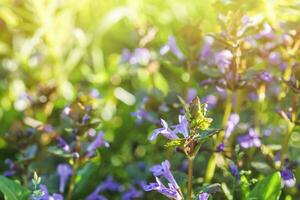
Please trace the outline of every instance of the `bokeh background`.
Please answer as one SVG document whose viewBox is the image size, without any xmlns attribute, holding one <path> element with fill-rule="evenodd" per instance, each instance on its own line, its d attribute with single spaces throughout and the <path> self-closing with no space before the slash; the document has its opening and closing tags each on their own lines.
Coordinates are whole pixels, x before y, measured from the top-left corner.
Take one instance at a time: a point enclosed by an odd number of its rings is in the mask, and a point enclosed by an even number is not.
<svg viewBox="0 0 300 200">
<path fill-rule="evenodd" d="M 173 153 L 166 150 L 162 140 L 157 141 L 160 145 L 149 142 L 148 137 L 156 126 L 155 118 L 164 117 L 175 122 L 180 109 L 176 95 L 187 95 L 189 88 L 194 87 L 201 98 L 216 93 L 213 87 L 203 88 L 198 84 L 207 78 L 207 74 L 195 69 L 193 77 L 189 76 L 185 64 L 173 58 L 167 61 L 161 60 L 155 53 L 167 42 L 170 35 L 175 36 L 179 47 L 187 57 L 198 56 L 189 54 L 200 50 L 206 34 L 220 32 L 224 29 L 219 22 L 219 17 L 238 11 L 241 16 L 256 16 L 269 24 L 277 31 L 282 32 L 281 23 L 285 22 L 291 27 L 296 27 L 300 19 L 300 1 L 280 0 L 275 1 L 263 0 L 236 1 L 202 0 L 84 0 L 80 1 L 68 0 L 1 0 L 0 5 L 0 171 L 5 171 L 4 159 L 9 158 L 22 162 L 24 172 L 18 178 L 25 186 L 35 170 L 48 183 L 49 191 L 55 191 L 57 183 L 56 164 L 63 159 L 50 155 L 46 148 L 55 142 L 50 134 L 45 130 L 45 126 L 51 125 L 55 134 L 67 135 L 68 122 L 61 118 L 61 113 L 65 107 L 80 99 L 84 102 L 89 102 L 94 108 L 94 117 L 102 121 L 97 130 L 105 130 L 105 138 L 111 145 L 109 149 L 100 149 L 97 157 L 90 160 L 81 171 L 80 184 L 75 187 L 74 199 L 84 198 L 102 181 L 110 174 L 127 187 L 135 180 L 143 180 L 151 177 L 146 168 L 167 158 L 171 158 Z M 244 98 L 240 111 L 244 122 L 262 120 L 267 123 L 271 121 L 280 125 L 285 123 L 274 112 L 277 104 L 266 100 L 262 107 L 264 112 L 255 115 L 255 104 Z M 156 62 L 145 62 L 142 67 L 122 63 L 125 49 L 132 51 L 137 48 L 152 49 Z M 224 106 L 221 99 L 210 112 L 216 126 L 220 126 Z M 205 152 L 199 157 L 196 175 L 202 178 L 209 153 Z M 135 114 L 143 104 L 150 113 L 150 117 L 140 123 Z M 173 155 L 174 168 L 182 168 L 183 156 Z M 162 197 L 154 193 L 150 193 L 141 199 L 158 199 Z M 287 106 L 291 99 L 282 99 L 282 104 Z M 36 131 L 36 125 L 44 127 Z M 110 199 L 119 199 L 113 195 Z M 35 134 L 29 138 L 27 134 Z"/>
</svg>

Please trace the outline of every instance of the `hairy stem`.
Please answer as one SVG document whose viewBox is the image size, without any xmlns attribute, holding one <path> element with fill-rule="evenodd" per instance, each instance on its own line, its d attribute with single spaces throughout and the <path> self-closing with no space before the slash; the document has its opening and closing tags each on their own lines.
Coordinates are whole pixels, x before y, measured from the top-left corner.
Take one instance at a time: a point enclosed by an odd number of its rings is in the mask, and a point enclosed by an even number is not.
<svg viewBox="0 0 300 200">
<path fill-rule="evenodd" d="M 225 128 L 231 112 L 232 108 L 232 94 L 229 90 L 227 93 L 227 97 L 226 102 L 224 113 L 222 123 L 223 128 Z M 207 168 L 205 176 L 205 182 L 209 183 L 212 179 L 214 174 L 216 165 L 215 159 L 215 154 L 213 153 L 210 158 L 208 162 Z M 223 131 L 221 131 L 217 137 L 216 140 L 215 147 L 223 140 L 225 132 Z"/>
<path fill-rule="evenodd" d="M 187 200 L 191 200 L 192 192 L 192 184 L 193 172 L 194 158 L 189 158 L 189 162 L 188 173 L 188 187 Z"/>
</svg>

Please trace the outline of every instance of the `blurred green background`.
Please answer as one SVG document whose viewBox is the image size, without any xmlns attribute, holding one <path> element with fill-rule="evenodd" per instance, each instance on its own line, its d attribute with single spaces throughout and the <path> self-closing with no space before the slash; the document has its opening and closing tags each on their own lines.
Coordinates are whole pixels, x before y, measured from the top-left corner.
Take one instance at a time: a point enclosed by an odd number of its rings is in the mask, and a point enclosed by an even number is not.
<svg viewBox="0 0 300 200">
<path fill-rule="evenodd" d="M 92 180 L 90 184 L 94 186 L 108 174 L 112 173 L 129 184 L 135 169 L 122 170 L 134 161 L 150 161 L 150 163 L 160 162 L 164 156 L 146 157 L 162 150 L 150 144 L 147 139 L 149 134 L 155 126 L 149 123 L 137 126 L 131 112 L 135 111 L 143 100 L 143 96 L 155 88 L 161 90 L 155 94 L 162 100 L 171 90 L 182 95 L 186 89 L 188 83 L 184 67 L 171 64 L 160 65 L 158 70 L 153 71 L 146 67 L 137 68 L 120 64 L 121 54 L 124 48 L 133 49 L 139 47 L 145 47 L 157 50 L 167 41 L 170 35 L 174 35 L 178 40 L 179 46 L 183 46 L 184 41 L 197 37 L 202 41 L 202 36 L 211 32 L 219 32 L 223 29 L 218 24 L 218 17 L 232 11 L 239 10 L 243 15 L 258 16 L 269 22 L 274 28 L 278 27 L 280 21 L 288 21 L 292 24 L 298 23 L 300 18 L 299 1 L 287 0 L 276 1 L 264 0 L 235 1 L 199 0 L 79 0 L 1 0 L 0 5 L 0 151 L 1 160 L 9 156 L 14 157 L 18 149 L 13 143 L 9 143 L 2 138 L 8 133 L 19 138 L 19 130 L 37 123 L 59 125 L 59 119 L 62 109 L 82 94 L 97 91 L 101 97 L 93 102 L 97 115 L 102 121 L 101 129 L 105 130 L 107 140 L 112 144 L 110 149 L 101 151 L 101 166 L 97 172 L 98 180 Z M 80 191 L 82 196 L 94 190 L 91 188 L 84 191 Z M 196 31 L 197 36 L 188 34 L 190 30 Z M 197 85 L 197 79 L 191 81 L 193 85 Z M 27 96 L 33 97 L 32 102 L 28 100 Z M 131 170 L 132 174 L 127 174 Z"/>
</svg>

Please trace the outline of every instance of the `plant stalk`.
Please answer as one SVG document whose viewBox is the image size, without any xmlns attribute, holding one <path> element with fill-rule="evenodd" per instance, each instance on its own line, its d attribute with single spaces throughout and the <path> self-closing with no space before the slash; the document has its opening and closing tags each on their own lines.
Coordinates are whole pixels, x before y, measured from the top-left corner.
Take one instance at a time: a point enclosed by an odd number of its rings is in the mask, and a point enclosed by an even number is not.
<svg viewBox="0 0 300 200">
<path fill-rule="evenodd" d="M 282 148 L 281 155 L 280 163 L 281 167 L 284 165 L 284 161 L 285 159 L 288 155 L 288 147 L 289 141 L 291 137 L 292 133 L 292 131 L 295 125 L 293 124 L 295 123 L 289 122 L 288 124 L 288 128 L 286 136 L 282 144 Z"/>
<path fill-rule="evenodd" d="M 193 173 L 194 157 L 190 158 L 189 159 L 188 174 L 188 187 L 187 200 L 191 200 L 192 192 L 192 183 Z"/>
<path fill-rule="evenodd" d="M 232 110 L 232 93 L 231 91 L 227 91 L 227 96 L 225 108 L 222 123 L 222 127 L 225 129 L 227 121 L 228 121 L 230 114 Z M 215 153 L 213 153 L 210 158 L 208 162 L 207 168 L 205 176 L 205 182 L 209 183 L 212 179 L 215 171 L 216 163 L 215 161 L 216 157 Z M 219 134 L 216 139 L 215 148 L 223 139 L 225 133 L 223 129 Z"/>
</svg>

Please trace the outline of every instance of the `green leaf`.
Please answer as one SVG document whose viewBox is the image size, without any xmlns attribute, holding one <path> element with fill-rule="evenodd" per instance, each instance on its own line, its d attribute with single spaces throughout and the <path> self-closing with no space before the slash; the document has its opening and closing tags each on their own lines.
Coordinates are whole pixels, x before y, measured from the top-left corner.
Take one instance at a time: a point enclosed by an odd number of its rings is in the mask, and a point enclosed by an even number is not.
<svg viewBox="0 0 300 200">
<path fill-rule="evenodd" d="M 48 152 L 61 157 L 68 158 L 70 158 L 74 156 L 70 153 L 66 152 L 65 151 L 61 149 L 56 147 L 57 146 L 52 146 L 48 148 Z"/>
<path fill-rule="evenodd" d="M 4 197 L 5 200 L 23 200 L 28 199 L 30 192 L 29 190 L 23 187 L 19 184 L 3 176 L 0 176 L 0 191 L 3 193 Z"/>
<path fill-rule="evenodd" d="M 221 129 L 211 129 L 207 130 L 197 134 L 195 138 L 198 140 L 204 140 L 220 132 L 221 131 L 223 130 Z"/>
<path fill-rule="evenodd" d="M 276 172 L 260 181 L 256 184 L 253 190 L 252 190 L 247 198 L 247 200 L 275 200 L 279 199 L 281 192 L 281 177 L 279 172 Z"/>
<path fill-rule="evenodd" d="M 250 191 L 249 188 L 250 184 L 246 176 L 242 175 L 240 180 L 240 184 L 242 192 L 243 192 L 243 195 L 242 199 L 246 199 L 244 198 L 248 196 Z"/>
<path fill-rule="evenodd" d="M 178 139 L 176 140 L 172 140 L 165 144 L 165 147 L 173 147 L 182 146 L 184 144 L 185 140 L 186 139 Z"/>
<path fill-rule="evenodd" d="M 74 191 L 74 196 L 77 196 L 85 192 L 85 188 L 89 187 L 91 180 L 96 173 L 97 173 L 98 167 L 95 163 L 91 162 L 88 162 L 84 167 L 79 170 L 76 179 L 76 185 Z"/>
<path fill-rule="evenodd" d="M 183 173 L 184 172 L 174 171 L 173 174 L 174 177 L 179 186 L 185 186 L 188 180 L 188 178 L 187 174 Z"/>
</svg>

